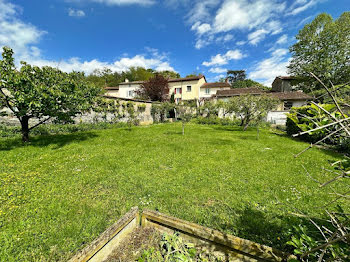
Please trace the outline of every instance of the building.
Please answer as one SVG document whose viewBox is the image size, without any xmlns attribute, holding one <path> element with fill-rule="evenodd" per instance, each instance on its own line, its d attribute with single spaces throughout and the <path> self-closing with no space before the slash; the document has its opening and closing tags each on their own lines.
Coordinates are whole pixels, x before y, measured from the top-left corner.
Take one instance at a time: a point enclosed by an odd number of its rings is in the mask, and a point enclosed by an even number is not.
<svg viewBox="0 0 350 262">
<path fill-rule="evenodd" d="M 268 112 L 267 119 L 271 123 L 279 125 L 285 125 L 288 113 L 292 107 L 300 107 L 308 104 L 309 101 L 313 99 L 310 95 L 306 94 L 301 91 L 291 91 L 290 81 L 295 78 L 283 77 L 281 80 L 281 77 L 276 77 L 274 87 L 269 91 L 262 90 L 258 88 L 254 87 L 248 88 L 240 88 L 225 90 L 218 90 L 216 94 L 213 98 L 217 100 L 222 100 L 227 101 L 231 98 L 243 95 L 264 95 L 272 97 L 277 99 L 280 101 L 274 110 Z"/>
<path fill-rule="evenodd" d="M 271 91 L 276 92 L 289 92 L 293 91 L 292 82 L 294 80 L 296 80 L 296 78 L 291 76 L 279 76 L 277 77 L 276 77 L 272 84 L 272 88 Z"/>
<path fill-rule="evenodd" d="M 174 98 L 177 103 L 184 100 L 192 100 L 206 98 L 210 98 L 215 95 L 217 91 L 230 89 L 230 83 L 207 83 L 205 76 L 201 75 L 199 76 L 181 78 L 168 79 L 169 87 L 169 96 L 174 94 Z M 143 81 L 138 81 L 130 82 L 126 79 L 124 83 L 120 83 L 118 89 L 113 87 L 105 87 L 106 95 L 120 98 L 131 99 L 135 98 L 136 94 L 136 90 L 140 87 Z"/>
</svg>

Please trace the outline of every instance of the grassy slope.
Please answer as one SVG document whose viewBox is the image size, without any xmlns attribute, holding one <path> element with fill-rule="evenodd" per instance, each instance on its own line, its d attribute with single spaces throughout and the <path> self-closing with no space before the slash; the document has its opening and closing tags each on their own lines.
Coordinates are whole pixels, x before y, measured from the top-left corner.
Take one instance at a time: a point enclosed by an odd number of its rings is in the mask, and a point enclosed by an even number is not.
<svg viewBox="0 0 350 262">
<path fill-rule="evenodd" d="M 295 160 L 293 154 L 305 148 L 306 144 L 263 131 L 258 141 L 254 130 L 245 132 L 218 127 L 191 125 L 187 126 L 183 138 L 179 123 L 145 127 L 135 127 L 130 131 L 126 129 L 114 129 L 34 138 L 31 145 L 22 147 L 18 140 L 0 139 L 0 260 L 12 261 L 19 260 L 65 260 L 85 244 L 94 238 L 133 206 L 146 207 L 256 241 L 284 249 L 287 228 L 298 221 L 286 213 L 285 207 L 278 202 L 291 203 L 304 212 L 316 214 L 320 205 L 330 198 L 326 190 L 320 191 L 314 183 L 304 175 L 303 164 L 313 176 L 321 179 L 320 169 L 328 166 L 328 161 L 340 158 L 336 154 L 314 148 Z"/>
</svg>

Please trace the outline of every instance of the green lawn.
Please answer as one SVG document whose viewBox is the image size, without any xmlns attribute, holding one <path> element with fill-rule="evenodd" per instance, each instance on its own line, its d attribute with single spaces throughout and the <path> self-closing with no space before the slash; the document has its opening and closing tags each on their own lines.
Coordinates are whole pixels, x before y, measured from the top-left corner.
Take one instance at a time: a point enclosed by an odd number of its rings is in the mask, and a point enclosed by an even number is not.
<svg viewBox="0 0 350 262">
<path fill-rule="evenodd" d="M 0 261 L 39 261 L 65 260 L 96 237 L 133 206 L 156 209 L 162 212 L 278 248 L 286 250 L 287 232 L 291 225 L 299 223 L 298 219 L 288 214 L 289 204 L 306 213 L 317 215 L 320 206 L 330 199 L 330 188 L 320 190 L 315 183 L 306 176 L 302 166 L 308 169 L 311 175 L 321 180 L 326 180 L 320 168 L 328 166 L 328 161 L 341 158 L 335 153 L 314 148 L 296 159 L 292 155 L 307 147 L 306 143 L 295 141 L 287 137 L 277 135 L 267 130 L 261 132 L 260 140 L 256 140 L 256 130 L 242 132 L 233 128 L 214 126 L 188 125 L 185 130 L 185 136 L 181 136 L 181 124 L 164 124 L 144 127 L 122 128 L 32 138 L 31 145 L 23 146 L 18 139 L 0 139 Z"/>
</svg>

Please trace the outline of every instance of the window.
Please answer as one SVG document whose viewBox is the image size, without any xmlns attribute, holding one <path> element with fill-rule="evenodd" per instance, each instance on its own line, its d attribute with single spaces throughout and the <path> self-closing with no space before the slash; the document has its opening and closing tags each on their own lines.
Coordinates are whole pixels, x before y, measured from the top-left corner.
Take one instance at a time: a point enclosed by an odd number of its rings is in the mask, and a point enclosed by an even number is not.
<svg viewBox="0 0 350 262">
<path fill-rule="evenodd" d="M 175 88 L 175 94 L 181 94 L 182 92 L 182 88 Z"/>
<path fill-rule="evenodd" d="M 289 101 L 284 101 L 284 109 L 285 111 L 289 111 L 292 107 L 293 106 L 293 102 Z"/>
<path fill-rule="evenodd" d="M 134 91 L 132 90 L 128 90 L 127 93 L 127 97 L 133 97 L 134 95 Z"/>
<path fill-rule="evenodd" d="M 210 94 L 210 88 L 206 88 L 205 90 L 205 94 Z"/>
<path fill-rule="evenodd" d="M 187 92 L 191 92 L 191 86 L 187 86 Z"/>
</svg>

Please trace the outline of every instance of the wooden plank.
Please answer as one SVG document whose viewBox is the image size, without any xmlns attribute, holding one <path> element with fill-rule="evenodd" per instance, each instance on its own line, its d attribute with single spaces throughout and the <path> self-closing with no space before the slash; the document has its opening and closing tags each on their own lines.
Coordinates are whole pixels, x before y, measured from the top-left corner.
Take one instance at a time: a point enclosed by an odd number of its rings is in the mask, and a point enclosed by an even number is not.
<svg viewBox="0 0 350 262">
<path fill-rule="evenodd" d="M 197 242 L 194 244 L 200 244 L 204 249 L 206 245 L 208 251 L 216 251 L 229 254 L 233 259 L 229 261 L 237 260 L 252 261 L 285 261 L 289 259 L 295 258 L 295 257 L 270 247 L 263 245 L 227 234 L 221 232 L 213 229 L 201 226 L 197 224 L 162 214 L 158 212 L 150 210 L 144 210 L 141 216 L 141 226 L 152 226 L 161 231 L 165 232 L 178 231 L 183 234 L 192 241 Z"/>
<path fill-rule="evenodd" d="M 116 246 L 118 244 L 135 228 L 139 226 L 139 211 L 138 207 L 134 207 L 114 224 L 110 227 L 89 245 L 82 250 L 70 259 L 69 262 L 101 261 L 104 259 L 106 259 Z"/>
</svg>

